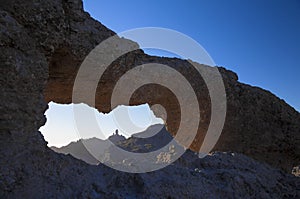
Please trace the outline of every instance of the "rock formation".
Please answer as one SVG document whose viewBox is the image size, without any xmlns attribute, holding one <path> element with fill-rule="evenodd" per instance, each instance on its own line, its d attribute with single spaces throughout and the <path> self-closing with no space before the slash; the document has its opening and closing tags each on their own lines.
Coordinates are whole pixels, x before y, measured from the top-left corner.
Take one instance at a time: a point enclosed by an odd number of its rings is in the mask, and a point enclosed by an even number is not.
<svg viewBox="0 0 300 199">
<path fill-rule="evenodd" d="M 43 90 L 47 71 L 47 64 L 49 69 L 49 77 L 44 94 L 47 102 L 52 101 L 59 103 L 71 103 L 73 84 L 78 68 L 85 57 L 95 46 L 105 39 L 115 34 L 98 22 L 92 19 L 83 9 L 81 1 L 50 1 L 43 4 L 30 1 L 25 2 L 14 0 L 1 2 L 1 8 L 6 11 L 6 18 L 10 23 L 2 25 L 7 29 L 9 25 L 13 26 L 14 21 L 21 30 L 14 29 L 5 33 L 10 35 L 14 31 L 18 31 L 23 37 L 15 35 L 16 41 L 12 38 L 5 38 L 6 45 L 17 47 L 26 52 L 30 49 L 38 63 L 33 63 L 41 68 L 39 74 L 42 84 L 37 84 L 33 86 Z M 236 74 L 223 68 L 218 68 L 223 76 L 227 97 L 227 115 L 224 130 L 214 150 L 240 152 L 254 158 L 290 172 L 293 167 L 300 164 L 300 114 L 291 107 L 268 91 L 240 83 Z M 109 68 L 112 72 L 108 71 L 99 85 L 98 93 L 96 97 L 96 107 L 102 112 L 111 112 L 110 101 L 110 92 L 119 77 L 130 68 L 145 63 L 158 63 L 165 64 L 181 72 L 189 81 L 196 91 L 197 96 L 200 103 L 201 116 L 200 127 L 196 138 L 190 147 L 196 152 L 201 145 L 210 121 L 210 99 L 205 83 L 200 75 L 195 75 L 191 66 L 188 62 L 180 59 L 155 57 L 147 55 L 138 50 L 125 55 L 113 62 Z M 170 104 L 170 99 L 174 99 L 173 94 L 166 95 L 163 88 L 150 89 L 146 88 L 132 98 L 131 105 L 141 104 L 145 102 L 163 104 L 167 110 L 173 111 L 167 122 L 168 129 L 171 133 L 175 132 L 179 124 L 179 115 L 175 99 Z M 45 110 L 45 106 L 39 109 L 32 119 L 39 127 L 38 121 L 44 119 L 41 113 Z M 31 104 L 44 104 L 40 91 L 34 99 L 41 101 Z M 6 51 L 3 55 L 7 60 L 10 52 Z M 28 62 L 33 60 L 27 52 Z M 35 92 L 29 92 L 32 99 Z M 34 111 L 27 111 L 33 114 Z M 24 100 L 27 104 L 29 100 Z M 33 67 L 32 63 L 29 67 Z"/>
<path fill-rule="evenodd" d="M 47 0 L 43 1 L 31 0 L 1 0 L 0 5 L 0 57 L 1 71 L 0 82 L 1 86 L 0 145 L 0 198 L 42 198 L 46 196 L 50 198 L 122 198 L 126 197 L 139 198 L 197 198 L 213 196 L 222 197 L 299 198 L 299 179 L 262 163 L 257 162 L 243 155 L 227 153 L 216 153 L 202 160 L 196 159 L 189 164 L 182 161 L 156 172 L 141 174 L 128 174 L 116 171 L 102 165 L 90 166 L 69 156 L 56 153 L 47 148 L 46 143 L 38 130 L 45 122 L 44 112 L 47 108 L 47 102 L 70 103 L 73 83 L 78 67 L 88 53 L 99 43 L 115 33 L 90 17 L 88 13 L 84 12 L 81 0 Z M 239 83 L 236 74 L 223 68 L 218 68 L 223 76 L 227 94 L 228 104 L 227 118 L 223 132 L 214 150 L 241 152 L 260 161 L 290 172 L 293 166 L 299 165 L 300 156 L 300 117 L 298 112 L 269 92 L 262 89 Z M 199 148 L 210 118 L 209 97 L 202 79 L 193 75 L 189 69 L 189 63 L 183 60 L 149 56 L 138 50 L 122 57 L 114 62 L 110 69 L 118 68 L 114 76 L 107 77 L 106 81 L 101 82 L 101 86 L 109 91 L 114 84 L 114 78 L 122 75 L 123 67 L 132 67 L 141 63 L 154 62 L 166 64 L 182 72 L 197 90 L 203 117 L 197 139 L 190 148 L 195 149 Z M 168 121 L 168 130 L 176 129 L 178 122 L 175 115 L 172 121 Z M 132 98 L 132 104 L 138 104 L 143 102 L 145 95 L 138 95 L 142 98 Z M 110 111 L 110 106 L 95 105 L 99 110 L 105 112 Z M 164 96 L 158 94 L 159 99 L 150 99 L 154 102 L 166 103 Z M 109 96 L 99 94 L 100 101 L 109 102 Z M 182 184 L 187 186 L 182 189 Z"/>
<path fill-rule="evenodd" d="M 159 124 L 151 126 L 144 131 L 133 135 L 127 139 L 123 136 L 116 133 L 109 137 L 108 139 L 104 140 L 98 138 L 82 139 L 59 148 L 55 147 L 50 147 L 54 152 L 65 154 L 69 154 L 76 158 L 84 161 L 92 165 L 98 165 L 99 163 L 104 161 L 103 157 L 111 157 L 117 155 L 113 152 L 114 148 L 112 144 L 117 146 L 126 151 L 140 153 L 147 153 L 158 150 L 168 144 L 173 138 L 163 125 Z M 96 153 L 99 154 L 96 158 L 92 155 Z M 121 162 L 123 161 L 122 157 L 118 160 Z M 107 162 L 112 160 L 104 160 Z M 155 134 L 154 136 L 148 136 L 150 135 Z M 92 154 L 88 151 L 93 151 Z"/>
</svg>

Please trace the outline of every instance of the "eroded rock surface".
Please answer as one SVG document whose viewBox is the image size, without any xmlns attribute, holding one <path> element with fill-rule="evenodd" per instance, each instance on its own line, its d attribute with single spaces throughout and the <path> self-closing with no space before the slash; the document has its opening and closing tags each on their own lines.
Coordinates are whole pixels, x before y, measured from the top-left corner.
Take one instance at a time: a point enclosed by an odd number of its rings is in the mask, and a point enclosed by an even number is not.
<svg viewBox="0 0 300 199">
<path fill-rule="evenodd" d="M 1 2 L 1 8 L 7 12 L 8 21 L 14 21 L 19 28 L 19 34 L 12 38 L 6 38 L 4 45 L 10 45 L 10 51 L 22 44 L 30 63 L 37 59 L 39 63 L 33 63 L 28 67 L 35 67 L 40 64 L 41 71 L 34 76 L 43 76 L 41 81 L 35 80 L 34 87 L 39 86 L 41 91 L 44 85 L 47 71 L 47 64 L 49 69 L 49 77 L 45 92 L 46 101 L 54 101 L 58 103 L 71 103 L 73 85 L 79 66 L 86 56 L 97 44 L 115 34 L 114 33 L 90 17 L 88 13 L 84 12 L 80 0 L 75 1 L 59 0 L 42 2 L 36 1 L 26 1 L 14 0 Z M 291 172 L 292 168 L 300 164 L 300 114 L 287 104 L 269 92 L 256 87 L 252 87 L 238 82 L 238 78 L 236 74 L 223 68 L 219 68 L 224 80 L 227 97 L 227 113 L 225 125 L 220 138 L 214 149 L 221 151 L 234 151 L 246 154 L 260 161 L 266 162 L 276 167 Z M 125 55 L 114 61 L 104 75 L 99 83 L 96 98 L 96 108 L 102 112 L 111 112 L 111 94 L 116 82 L 128 70 L 141 64 L 150 63 L 158 63 L 167 65 L 177 70 L 188 80 L 195 90 L 199 103 L 199 109 L 201 113 L 201 119 L 197 136 L 191 146 L 191 150 L 198 151 L 202 143 L 210 122 L 211 110 L 210 97 L 205 83 L 201 76 L 196 72 L 189 62 L 175 58 L 163 58 L 146 55 L 142 51 L 138 50 Z M 180 121 L 180 114 L 177 101 L 172 93 L 168 92 L 163 87 L 146 87 L 134 94 L 130 102 L 131 106 L 147 102 L 151 104 L 162 104 L 169 113 L 167 121 L 168 130 L 174 134 L 178 128 Z M 33 118 L 36 123 L 40 114 L 46 107 L 42 107 L 39 111 Z M 39 104 L 43 104 L 40 91 L 34 99 L 40 99 Z M 2 28 L 6 35 L 14 35 L 15 29 L 9 32 Z M 6 51 L 3 55 L 8 60 L 10 52 Z M 34 58 L 30 57 L 28 47 L 34 54 Z M 24 100 L 27 104 L 31 100 Z M 2 26 L 7 26 L 5 22 Z M 27 92 L 32 94 L 37 92 Z"/>
<path fill-rule="evenodd" d="M 159 171 L 145 174 L 130 174 L 118 172 L 104 166 L 90 166 L 69 156 L 57 154 L 47 148 L 46 143 L 38 130 L 45 122 L 44 112 L 47 107 L 44 96 L 48 102 L 52 100 L 59 103 L 70 103 L 74 78 L 80 64 L 88 53 L 99 43 L 114 33 L 92 18 L 83 10 L 81 0 L 47 0 L 43 1 L 33 0 L 1 0 L 0 5 L 0 57 L 1 71 L 0 82 L 1 86 L 0 145 L 0 198 L 42 198 L 46 196 L 50 198 L 93 198 L 110 197 L 163 198 L 169 197 L 180 198 L 187 197 L 194 198 L 214 196 L 218 197 L 283 198 L 299 197 L 299 178 L 257 162 L 242 155 L 236 155 L 217 153 L 202 160 L 187 158 L 187 164 L 177 163 Z M 300 146 L 299 142 L 300 115 L 293 108 L 267 91 L 239 83 L 235 74 L 223 68 L 219 68 L 224 78 L 228 102 L 228 108 L 225 126 L 220 139 L 215 147 L 215 150 L 240 152 L 261 161 L 290 172 L 293 166 L 299 165 Z M 118 68 L 114 76 L 108 76 L 101 85 L 108 90 L 114 85 L 113 78 L 120 76 L 125 67 L 130 68 L 141 63 L 156 62 L 170 65 L 187 76 L 197 89 L 201 104 L 203 118 L 198 136 L 191 148 L 195 150 L 199 148 L 210 118 L 209 97 L 203 80 L 189 71 L 189 63 L 183 60 L 148 56 L 138 50 L 116 60 L 111 66 L 111 70 Z M 168 130 L 175 128 L 179 121 L 175 119 L 168 122 Z M 142 98 L 133 98 L 132 104 L 143 102 L 145 95 L 138 95 Z M 110 111 L 110 106 L 95 106 L 103 112 Z M 166 99 L 161 95 L 152 101 L 160 100 L 161 104 L 166 104 Z M 96 95 L 105 101 L 109 102 L 109 97 L 105 95 Z M 187 185 L 182 190 L 182 184 Z"/>
</svg>

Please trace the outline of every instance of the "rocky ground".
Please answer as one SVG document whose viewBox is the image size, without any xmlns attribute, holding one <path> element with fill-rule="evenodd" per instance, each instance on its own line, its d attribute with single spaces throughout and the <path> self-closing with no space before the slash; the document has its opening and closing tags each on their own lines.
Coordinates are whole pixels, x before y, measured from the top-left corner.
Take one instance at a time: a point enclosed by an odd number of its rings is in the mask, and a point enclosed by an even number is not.
<svg viewBox="0 0 300 199">
<path fill-rule="evenodd" d="M 33 150 L 25 146 L 22 151 L 15 151 L 7 149 L 5 151 L 1 150 L 0 198 L 42 198 L 46 197 L 53 198 L 300 198 L 300 192 L 299 187 L 300 180 L 296 177 L 262 163 L 256 161 L 241 154 L 220 152 L 211 154 L 200 160 L 192 151 L 187 151 L 180 159 L 167 167 L 157 171 L 140 174 L 126 173 L 114 170 L 102 164 L 96 166 L 92 166 L 68 156 L 58 154 L 46 148 Z M 6 142 L 6 146 L 11 146 L 12 142 Z"/>
</svg>

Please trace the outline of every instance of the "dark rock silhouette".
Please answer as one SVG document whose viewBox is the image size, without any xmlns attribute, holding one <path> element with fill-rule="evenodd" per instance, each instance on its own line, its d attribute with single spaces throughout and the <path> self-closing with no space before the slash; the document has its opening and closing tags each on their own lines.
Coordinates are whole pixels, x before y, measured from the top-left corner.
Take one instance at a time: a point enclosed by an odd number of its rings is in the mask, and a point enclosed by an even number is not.
<svg viewBox="0 0 300 199">
<path fill-rule="evenodd" d="M 243 155 L 234 153 L 215 153 L 200 160 L 189 150 L 182 159 L 161 170 L 143 174 L 130 174 L 116 171 L 104 165 L 92 166 L 70 156 L 56 153 L 49 149 L 38 129 L 45 123 L 44 113 L 47 108 L 47 102 L 70 103 L 74 78 L 80 64 L 87 54 L 98 44 L 115 33 L 90 17 L 88 13 L 84 12 L 81 0 L 47 0 L 41 1 L 25 0 L 1 0 L 0 5 L 0 82 L 1 86 L 0 143 L 0 198 L 153 198 L 277 198 L 299 198 L 299 178 L 275 168 L 281 168 L 288 172 L 295 166 L 299 165 L 300 147 L 300 117 L 297 111 L 271 93 L 262 89 L 239 83 L 236 74 L 223 68 L 219 68 L 224 78 L 228 102 L 227 117 L 224 130 L 215 150 L 240 152 L 272 166 L 257 162 Z M 209 97 L 202 78 L 193 75 L 188 62 L 183 60 L 148 56 L 138 49 L 115 61 L 109 69 L 115 71 L 114 76 L 108 76 L 100 83 L 107 91 L 111 90 L 115 80 L 127 69 L 141 63 L 153 62 L 167 64 L 183 73 L 197 90 L 203 118 L 198 136 L 191 148 L 195 150 L 199 148 L 210 118 L 210 110 Z M 96 108 L 104 112 L 110 111 L 109 96 L 99 93 L 96 102 L 106 102 L 101 109 L 98 103 Z M 169 132 L 176 128 L 178 122 L 177 113 L 172 120 L 167 122 Z M 132 104 L 144 103 L 144 95 L 138 93 L 133 99 Z M 166 104 L 166 97 L 157 89 L 155 97 L 160 97 L 161 104 Z M 172 107 L 172 103 L 166 106 L 168 111 Z M 155 98 L 150 102 L 157 102 Z"/>
<path fill-rule="evenodd" d="M 115 144 L 116 144 L 121 141 L 125 140 L 126 138 L 118 133 L 118 128 L 113 135 L 108 138 L 109 140 L 110 141 Z"/>
<path fill-rule="evenodd" d="M 159 124 L 155 124 L 157 125 L 153 125 L 148 128 L 143 132 L 138 133 L 134 134 L 129 138 L 118 143 L 117 145 L 123 149 L 127 151 L 135 152 L 140 153 L 144 153 L 158 150 L 160 149 L 169 143 L 173 138 L 163 125 Z"/>
<path fill-rule="evenodd" d="M 84 161 L 90 164 L 94 165 L 98 165 L 105 155 L 110 156 L 116 155 L 111 146 L 112 144 L 126 151 L 140 153 L 146 153 L 158 150 L 168 144 L 173 138 L 163 125 L 159 124 L 151 126 L 144 131 L 133 135 L 127 139 L 123 136 L 117 133 L 117 131 L 106 140 L 102 140 L 97 138 L 83 139 L 71 143 L 65 146 L 59 148 L 55 147 L 49 147 L 56 152 L 65 154 L 69 154 L 76 158 Z M 95 154 L 91 151 L 98 151 L 98 156 L 94 157 Z M 121 163 L 124 159 L 120 159 L 119 162 Z M 111 161 L 110 159 L 105 161 Z"/>
</svg>

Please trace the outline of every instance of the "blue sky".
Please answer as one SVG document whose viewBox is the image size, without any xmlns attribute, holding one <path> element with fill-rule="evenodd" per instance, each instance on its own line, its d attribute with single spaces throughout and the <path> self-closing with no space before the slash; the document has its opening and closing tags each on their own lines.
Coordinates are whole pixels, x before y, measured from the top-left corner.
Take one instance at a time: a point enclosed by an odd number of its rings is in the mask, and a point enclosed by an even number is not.
<svg viewBox="0 0 300 199">
<path fill-rule="evenodd" d="M 217 65 L 225 67 L 237 73 L 241 82 L 261 87 L 270 91 L 283 99 L 297 110 L 300 111 L 300 20 L 300 1 L 294 0 L 253 0 L 249 1 L 233 0 L 209 0 L 169 1 L 161 0 L 143 1 L 139 0 L 121 1 L 103 0 L 99 1 L 91 0 L 84 0 L 84 7 L 92 16 L 103 24 L 117 33 L 131 29 L 146 27 L 159 27 L 172 29 L 187 35 L 203 46 Z M 46 113 L 48 123 L 40 129 L 50 146 L 62 146 L 78 139 L 72 109 L 72 105 L 64 106 L 51 103 L 49 109 Z M 133 118 L 140 126 L 140 130 L 146 127 L 153 118 L 146 114 L 149 107 L 145 106 L 132 112 Z M 102 122 L 102 127 L 107 134 L 112 134 L 117 127 L 112 120 L 111 115 L 104 115 L 98 114 L 97 116 Z M 146 51 L 163 55 L 169 55 L 161 51 Z"/>
<path fill-rule="evenodd" d="M 102 139 L 106 139 L 118 129 L 120 134 L 121 134 L 128 138 L 132 134 L 144 131 L 148 126 L 155 124 L 163 123 L 163 120 L 155 117 L 148 105 L 144 104 L 144 105 L 128 107 L 126 106 L 119 106 L 111 112 L 107 114 L 100 113 L 95 109 L 83 104 L 75 104 L 63 105 L 50 102 L 49 105 L 49 109 L 46 111 L 47 123 L 39 129 L 48 143 L 48 146 L 54 146 L 59 147 L 64 146 L 73 141 L 95 137 Z M 96 122 L 94 123 L 91 117 L 94 117 Z M 76 111 L 77 117 L 73 116 Z M 119 119 L 121 116 L 122 120 Z"/>
<path fill-rule="evenodd" d="M 300 0 L 253 0 L 249 1 L 233 0 L 226 1 L 218 0 L 202 0 L 176 1 L 154 0 L 150 1 L 132 0 L 129 1 L 113 0 L 96 1 L 92 0 L 84 0 L 84 7 L 93 17 L 109 28 L 118 33 L 129 29 L 145 27 L 160 27 L 173 29 L 183 33 L 194 39 L 202 45 L 211 56 L 217 65 L 225 67 L 236 72 L 239 76 L 240 81 L 269 90 L 300 111 L 300 51 Z"/>
</svg>

